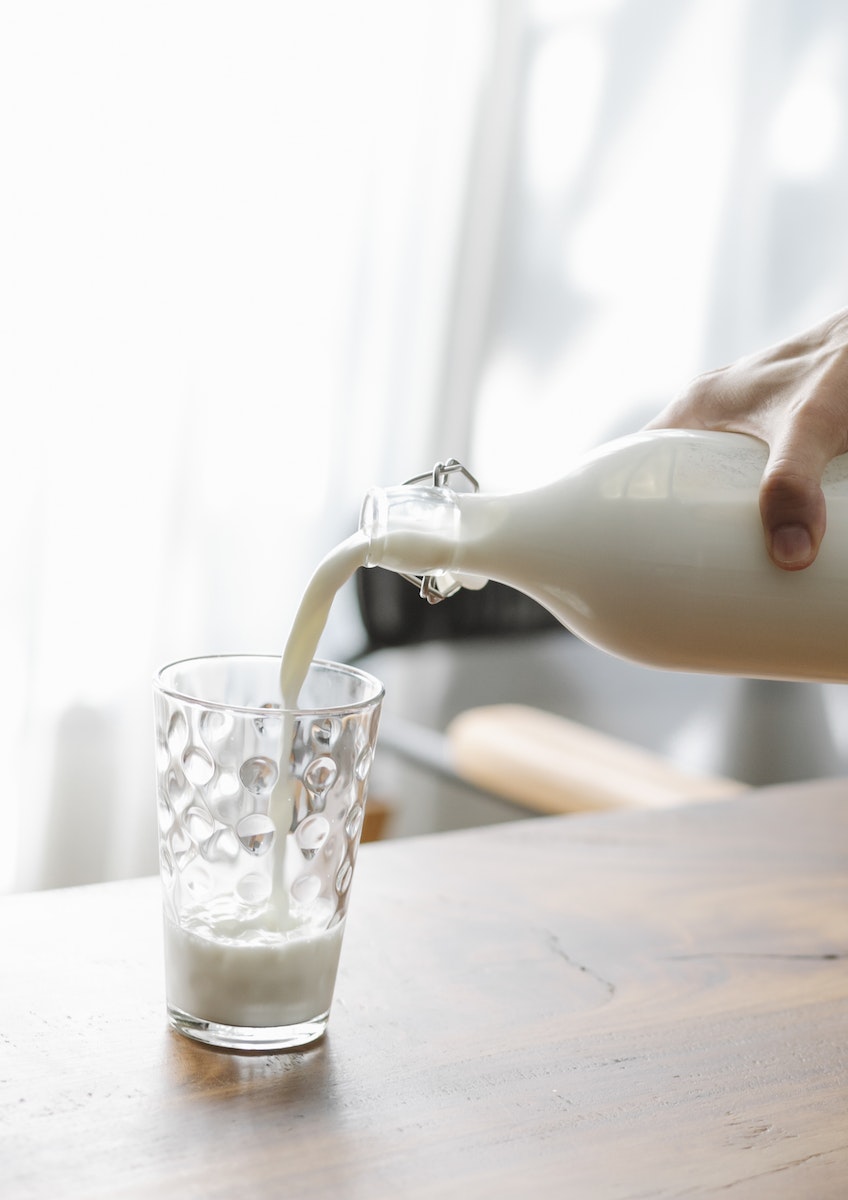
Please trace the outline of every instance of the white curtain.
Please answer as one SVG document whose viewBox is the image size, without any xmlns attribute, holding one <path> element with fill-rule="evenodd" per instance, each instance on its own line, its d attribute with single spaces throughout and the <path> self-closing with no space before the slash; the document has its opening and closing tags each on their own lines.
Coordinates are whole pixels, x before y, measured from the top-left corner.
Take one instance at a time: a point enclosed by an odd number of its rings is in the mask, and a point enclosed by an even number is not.
<svg viewBox="0 0 848 1200">
<path fill-rule="evenodd" d="M 2 474 L 2 790 L 0 794 L 0 889 L 52 886 L 155 871 L 150 677 L 157 665 L 174 658 L 221 651 L 280 652 L 303 587 L 318 559 L 354 526 L 361 496 L 370 484 L 398 480 L 433 463 L 434 406 L 470 152 L 494 21 L 486 3 L 161 0 L 11 0 L 0 8 L 0 380 L 5 430 Z M 356 627 L 339 616 L 326 650 L 358 651 Z"/>
<path fill-rule="evenodd" d="M 56 885 L 154 871 L 150 678 L 158 663 L 199 652 L 280 650 L 302 588 L 317 558 L 353 526 L 360 497 L 370 484 L 394 482 L 456 452 L 489 487 L 522 486 L 556 476 L 584 447 L 649 415 L 692 375 L 794 330 L 847 302 L 848 8 L 835 0 L 252 0 L 8 0 L 0 9 L 0 389 L 5 419 L 0 495 L 3 785 L 0 802 L 0 890 Z M 359 649 L 350 601 L 339 604 L 322 650 L 343 655 Z"/>
<path fill-rule="evenodd" d="M 524 486 L 558 477 L 573 458 L 609 435 L 628 431 L 655 412 L 693 377 L 802 329 L 848 303 L 848 6 L 838 0 L 527 0 L 502 197 L 490 295 L 478 338 L 478 390 L 471 451 L 474 471 L 489 487 Z"/>
</svg>

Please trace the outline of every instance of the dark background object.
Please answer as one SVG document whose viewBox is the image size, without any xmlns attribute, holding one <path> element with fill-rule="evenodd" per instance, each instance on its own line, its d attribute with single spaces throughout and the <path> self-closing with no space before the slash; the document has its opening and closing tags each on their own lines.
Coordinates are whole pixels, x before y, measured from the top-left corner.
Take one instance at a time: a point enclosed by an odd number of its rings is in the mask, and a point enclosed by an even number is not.
<svg viewBox="0 0 848 1200">
<path fill-rule="evenodd" d="M 421 598 L 415 586 L 393 572 L 376 567 L 357 571 L 356 584 L 359 609 L 368 640 L 368 651 L 444 639 L 462 639 L 500 635 L 515 635 L 562 628 L 554 617 L 538 603 L 517 590 L 493 581 L 478 591 L 462 589 L 452 597 L 433 606 Z"/>
</svg>

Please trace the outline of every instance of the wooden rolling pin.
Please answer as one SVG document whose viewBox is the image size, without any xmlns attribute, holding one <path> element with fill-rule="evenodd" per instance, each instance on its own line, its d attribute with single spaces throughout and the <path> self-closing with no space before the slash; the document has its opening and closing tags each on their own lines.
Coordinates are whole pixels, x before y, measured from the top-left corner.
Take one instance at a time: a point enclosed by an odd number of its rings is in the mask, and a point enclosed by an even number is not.
<svg viewBox="0 0 848 1200">
<path fill-rule="evenodd" d="M 666 807 L 695 800 L 722 798 L 748 790 L 746 785 L 731 779 L 687 773 L 657 754 L 550 713 L 522 705 L 496 705 L 467 710 L 454 719 L 446 730 L 452 762 L 458 775 L 475 786 L 531 810 L 550 814 L 609 809 Z"/>
</svg>

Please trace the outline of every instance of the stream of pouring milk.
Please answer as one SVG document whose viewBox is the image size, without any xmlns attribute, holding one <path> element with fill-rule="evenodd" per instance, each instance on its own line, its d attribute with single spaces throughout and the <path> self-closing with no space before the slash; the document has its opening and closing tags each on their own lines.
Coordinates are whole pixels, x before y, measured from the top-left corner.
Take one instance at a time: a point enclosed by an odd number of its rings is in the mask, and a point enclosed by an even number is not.
<svg viewBox="0 0 848 1200">
<path fill-rule="evenodd" d="M 296 709 L 302 686 L 326 624 L 335 595 L 360 566 L 365 565 L 368 549 L 368 539 L 360 530 L 344 541 L 322 560 L 309 582 L 297 611 L 282 657 L 280 676 L 280 683 L 284 708 Z"/>
<path fill-rule="evenodd" d="M 304 864 L 291 831 L 296 788 L 290 767 L 295 717 L 302 689 L 337 592 L 368 559 L 370 538 L 359 530 L 329 553 L 319 564 L 305 590 L 282 655 L 279 675 L 283 709 L 283 725 L 278 778 L 271 796 L 268 813 L 274 828 L 271 892 L 266 902 L 246 906 L 235 896 L 231 905 L 213 910 L 202 904 L 183 914 L 180 925 L 166 920 L 165 937 L 169 1006 L 182 1013 L 206 1021 L 237 1028 L 268 1030 L 312 1022 L 330 1009 L 345 922 L 326 927 L 335 907 L 321 896 L 305 909 L 291 901 L 292 886 Z M 435 562 L 448 550 L 448 543 L 436 533 L 396 529 L 387 541 L 393 566 L 422 557 Z"/>
<path fill-rule="evenodd" d="M 366 560 L 368 545 L 366 536 L 358 530 L 322 560 L 309 582 L 299 605 L 281 660 L 280 687 L 285 712 L 282 734 L 280 770 L 271 800 L 270 815 L 276 830 L 273 890 L 270 903 L 278 914 L 287 911 L 288 880 L 286 876 L 286 839 L 292 823 L 294 800 L 294 782 L 287 767 L 294 730 L 294 722 L 291 712 L 296 709 L 304 682 L 326 624 L 336 593 Z"/>
</svg>

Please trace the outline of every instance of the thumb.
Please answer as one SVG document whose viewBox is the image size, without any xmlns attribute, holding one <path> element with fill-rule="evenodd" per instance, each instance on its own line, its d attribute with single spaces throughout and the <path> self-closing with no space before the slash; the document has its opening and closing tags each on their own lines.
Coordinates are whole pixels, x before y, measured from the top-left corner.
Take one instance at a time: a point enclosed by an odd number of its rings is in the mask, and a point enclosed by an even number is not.
<svg viewBox="0 0 848 1200">
<path fill-rule="evenodd" d="M 808 444 L 803 446 L 786 442 L 772 449 L 760 486 L 759 503 L 767 550 L 774 563 L 785 570 L 800 570 L 810 565 L 817 555 L 826 527 L 826 507 L 821 485 L 822 474 L 831 456 Z"/>
</svg>

